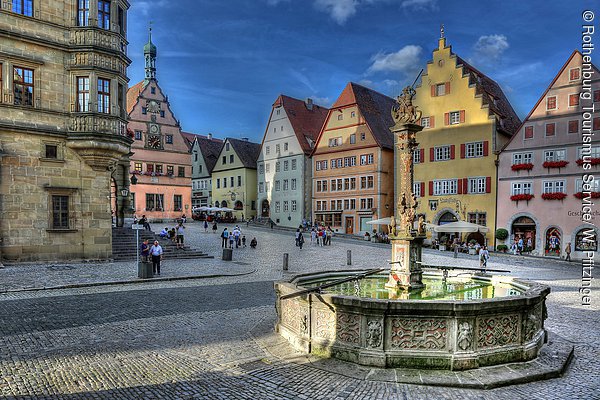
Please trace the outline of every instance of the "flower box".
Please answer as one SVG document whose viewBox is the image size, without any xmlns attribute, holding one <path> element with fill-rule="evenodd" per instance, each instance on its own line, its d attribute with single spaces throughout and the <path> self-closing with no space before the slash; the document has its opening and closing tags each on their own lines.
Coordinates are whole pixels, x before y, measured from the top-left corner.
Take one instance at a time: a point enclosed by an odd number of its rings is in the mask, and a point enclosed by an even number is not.
<svg viewBox="0 0 600 400">
<path fill-rule="evenodd" d="M 562 200 L 566 198 L 567 196 L 567 194 L 566 193 L 558 192 L 555 192 L 551 193 L 543 193 L 541 197 L 545 200 Z"/>
<path fill-rule="evenodd" d="M 582 199 L 587 196 L 582 192 L 578 192 L 574 194 L 574 198 L 575 197 L 579 199 Z M 600 192 L 591 192 L 591 198 L 600 198 Z"/>
<path fill-rule="evenodd" d="M 529 170 L 533 169 L 533 164 L 531 163 L 523 163 L 519 164 L 514 164 L 510 167 L 514 171 L 525 170 Z"/>
<path fill-rule="evenodd" d="M 561 168 L 566 167 L 569 163 L 569 161 L 563 160 L 561 161 L 546 161 L 543 163 L 543 167 L 546 168 Z"/>
<path fill-rule="evenodd" d="M 593 165 L 591 166 L 599 165 L 600 163 L 600 158 L 591 158 L 589 164 Z M 580 158 L 575 162 L 580 166 L 582 166 L 584 164 L 584 160 Z"/>
<path fill-rule="evenodd" d="M 534 196 L 535 195 L 529 194 L 515 194 L 517 195 L 513 195 L 509 198 L 513 201 L 527 201 L 531 200 Z"/>
</svg>

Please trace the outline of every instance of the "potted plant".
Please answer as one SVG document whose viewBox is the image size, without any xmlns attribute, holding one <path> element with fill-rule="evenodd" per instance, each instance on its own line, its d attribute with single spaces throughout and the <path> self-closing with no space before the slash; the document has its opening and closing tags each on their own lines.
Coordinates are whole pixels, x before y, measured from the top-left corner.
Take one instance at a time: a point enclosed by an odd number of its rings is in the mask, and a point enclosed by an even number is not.
<svg viewBox="0 0 600 400">
<path fill-rule="evenodd" d="M 496 246 L 496 250 L 499 251 L 506 253 L 508 249 L 508 246 L 503 244 Z"/>
<path fill-rule="evenodd" d="M 525 170 L 529 171 L 529 170 L 533 169 L 533 164 L 531 163 L 521 163 L 517 164 L 513 164 L 510 168 L 514 171 Z"/>
<path fill-rule="evenodd" d="M 558 168 L 558 169 L 566 167 L 569 163 L 569 161 L 563 160 L 559 161 L 546 161 L 543 163 L 543 167 L 548 169 L 553 168 Z"/>
<path fill-rule="evenodd" d="M 529 194 L 516 194 L 511 196 L 510 195 L 510 200 L 518 202 L 524 200 L 528 203 L 534 196 L 535 195 Z"/>
<path fill-rule="evenodd" d="M 554 192 L 552 193 L 543 193 L 541 197 L 545 200 L 562 200 L 567 197 L 567 194 L 566 193 L 558 192 Z"/>
</svg>

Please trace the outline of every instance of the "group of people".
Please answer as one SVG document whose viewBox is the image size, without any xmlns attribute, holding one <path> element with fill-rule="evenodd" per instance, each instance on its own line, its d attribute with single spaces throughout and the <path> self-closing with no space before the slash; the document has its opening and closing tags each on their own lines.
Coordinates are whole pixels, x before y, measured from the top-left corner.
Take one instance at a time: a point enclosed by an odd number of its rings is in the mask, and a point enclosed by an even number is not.
<svg viewBox="0 0 600 400">
<path fill-rule="evenodd" d="M 176 243 L 176 249 L 184 249 L 184 233 L 186 228 L 183 224 L 183 220 L 180 220 L 176 226 L 170 229 L 166 227 L 158 234 L 162 238 L 167 238 Z"/>
<path fill-rule="evenodd" d="M 331 239 L 334 234 L 332 229 L 328 226 L 327 228 L 319 226 L 312 228 L 310 233 L 311 237 L 311 244 L 321 246 L 331 245 Z"/>
<path fill-rule="evenodd" d="M 215 219 L 212 224 L 212 232 L 216 234 L 218 229 L 217 221 Z M 203 225 L 205 233 L 206 232 L 208 232 L 209 224 L 207 220 L 204 220 Z"/>
<path fill-rule="evenodd" d="M 230 231 L 225 227 L 221 234 L 222 244 L 222 248 L 232 248 L 235 243 L 235 248 L 243 247 L 243 248 L 247 247 L 246 242 L 246 236 L 242 234 L 241 229 L 238 224 Z M 254 249 L 258 244 L 255 236 L 250 243 L 250 247 Z M 213 226 L 213 231 L 215 231 L 216 222 Z M 207 231 L 207 227 L 205 224 L 205 231 Z"/>
<path fill-rule="evenodd" d="M 525 252 L 531 252 L 533 249 L 532 237 L 528 237 L 526 243 L 521 235 L 520 237 L 515 237 L 515 239 L 510 248 L 511 252 L 515 255 L 521 255 Z"/>
</svg>

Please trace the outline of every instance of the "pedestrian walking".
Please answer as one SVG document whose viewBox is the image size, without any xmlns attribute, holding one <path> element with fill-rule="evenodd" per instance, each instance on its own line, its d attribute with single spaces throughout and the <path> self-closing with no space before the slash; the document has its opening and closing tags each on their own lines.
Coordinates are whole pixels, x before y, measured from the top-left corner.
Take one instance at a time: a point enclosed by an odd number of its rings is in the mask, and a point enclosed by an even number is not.
<svg viewBox="0 0 600 400">
<path fill-rule="evenodd" d="M 147 239 L 145 239 L 140 246 L 140 253 L 142 261 L 143 262 L 147 262 L 150 253 L 150 249 L 149 240 Z"/>
<path fill-rule="evenodd" d="M 300 229 L 298 228 L 295 233 L 295 246 L 298 247 L 299 245 L 299 239 L 300 233 Z"/>
<path fill-rule="evenodd" d="M 487 267 L 487 262 L 490 256 L 486 246 L 483 246 L 479 251 L 480 269 L 481 267 L 484 271 Z"/>
<path fill-rule="evenodd" d="M 213 233 L 216 233 L 218 229 L 217 222 L 215 221 L 212 226 Z"/>
<path fill-rule="evenodd" d="M 520 237 L 518 241 L 518 246 L 519 254 L 521 255 L 523 254 L 524 246 L 524 242 L 522 237 Z"/>
<path fill-rule="evenodd" d="M 205 219 L 203 226 L 204 224 L 204 228 L 205 232 L 208 232 L 208 223 Z"/>
<path fill-rule="evenodd" d="M 152 258 L 153 270 L 153 274 L 160 275 L 160 264 L 163 257 L 163 250 L 158 241 L 156 240 L 155 240 L 153 245 L 150 249 L 150 253 Z"/>
<path fill-rule="evenodd" d="M 329 226 L 328 226 L 326 231 L 325 232 L 326 243 L 325 244 L 330 246 L 331 244 L 331 239 L 333 235 L 333 232 Z"/>
<path fill-rule="evenodd" d="M 229 248 L 233 249 L 234 237 L 234 235 L 232 231 L 230 234 L 229 232 Z"/>
<path fill-rule="evenodd" d="M 237 224 L 232 233 L 233 233 L 233 239 L 237 248 L 239 248 L 240 244 L 241 244 L 240 239 L 241 231 L 238 225 L 237 227 Z"/>
<path fill-rule="evenodd" d="M 255 249 L 257 246 L 257 241 L 255 236 L 251 241 L 250 243 L 250 247 L 253 249 Z"/>
<path fill-rule="evenodd" d="M 245 235 L 243 235 L 241 240 L 242 244 L 242 247 L 244 248 L 248 247 L 246 245 L 246 239 Z"/>
<path fill-rule="evenodd" d="M 301 250 L 302 250 L 304 242 L 304 238 L 301 232 L 299 232 L 298 239 L 297 238 L 298 245 L 300 249 Z"/>
<path fill-rule="evenodd" d="M 229 236 L 229 232 L 228 231 L 225 227 L 221 235 L 222 241 L 222 248 L 226 248 Z"/>
<path fill-rule="evenodd" d="M 566 247 L 565 250 L 566 257 L 565 255 L 565 260 L 570 262 L 571 260 L 570 253 L 571 255 L 571 244 L 572 243 L 568 242 Z"/>
<path fill-rule="evenodd" d="M 311 245 L 315 245 L 316 243 L 316 236 L 317 238 L 316 232 L 314 228 L 312 228 L 311 231 Z"/>
<path fill-rule="evenodd" d="M 320 247 L 323 247 L 325 239 L 325 233 L 324 229 L 319 229 L 318 234 L 318 242 Z"/>
<path fill-rule="evenodd" d="M 184 235 L 185 227 L 181 221 L 176 228 L 176 249 L 183 249 L 184 247 Z"/>
<path fill-rule="evenodd" d="M 527 252 L 531 252 L 533 247 L 532 242 L 532 238 L 530 237 L 528 237 L 527 241 L 526 250 Z"/>
</svg>

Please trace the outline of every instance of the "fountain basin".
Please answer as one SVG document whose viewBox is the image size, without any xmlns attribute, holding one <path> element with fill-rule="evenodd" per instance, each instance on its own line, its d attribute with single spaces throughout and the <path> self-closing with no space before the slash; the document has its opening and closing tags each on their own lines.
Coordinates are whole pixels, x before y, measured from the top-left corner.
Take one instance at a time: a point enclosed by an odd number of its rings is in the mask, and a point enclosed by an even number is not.
<svg viewBox="0 0 600 400">
<path fill-rule="evenodd" d="M 443 296 L 432 296 L 444 299 L 403 300 L 404 292 L 392 293 L 385 298 L 360 297 L 367 295 L 359 290 L 357 295 L 340 294 L 346 290 L 333 288 L 321 294 L 312 293 L 282 300 L 281 297 L 326 282 L 362 272 L 354 271 L 333 271 L 299 275 L 288 281 L 275 283 L 277 314 L 276 331 L 284 337 L 298 350 L 320 356 L 331 357 L 364 365 L 385 368 L 399 367 L 461 370 L 535 359 L 546 339 L 544 320 L 546 316 L 545 300 L 550 291 L 549 286 L 508 277 L 484 274 L 469 275 L 468 278 L 482 287 L 500 288 L 504 296 L 488 298 L 450 299 Z M 423 273 L 424 279 L 441 280 L 441 273 Z"/>
</svg>

